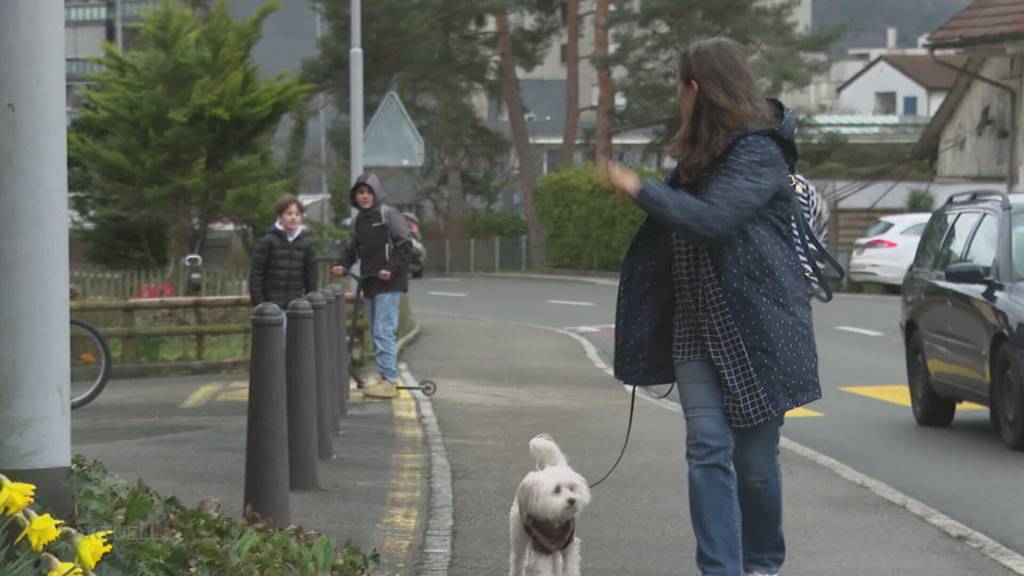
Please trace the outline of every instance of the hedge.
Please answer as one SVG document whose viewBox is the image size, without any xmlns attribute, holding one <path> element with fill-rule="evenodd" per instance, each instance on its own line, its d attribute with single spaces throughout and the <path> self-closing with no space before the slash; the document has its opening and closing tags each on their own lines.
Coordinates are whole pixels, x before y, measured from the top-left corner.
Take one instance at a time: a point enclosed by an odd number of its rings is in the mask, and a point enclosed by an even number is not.
<svg viewBox="0 0 1024 576">
<path fill-rule="evenodd" d="M 558 268 L 601 270 L 618 270 L 633 235 L 644 217 L 644 213 L 631 202 L 619 196 L 609 187 L 600 182 L 595 165 L 587 165 L 547 174 L 542 177 L 534 194 L 539 219 L 545 235 L 547 265 Z"/>
</svg>

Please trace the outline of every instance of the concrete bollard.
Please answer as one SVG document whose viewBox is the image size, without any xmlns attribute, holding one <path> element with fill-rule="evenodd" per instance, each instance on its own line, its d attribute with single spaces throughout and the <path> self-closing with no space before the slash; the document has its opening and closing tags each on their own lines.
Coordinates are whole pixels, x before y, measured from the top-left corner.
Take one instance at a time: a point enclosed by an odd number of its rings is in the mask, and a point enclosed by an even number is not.
<svg viewBox="0 0 1024 576">
<path fill-rule="evenodd" d="M 338 369 L 340 386 L 339 391 L 339 416 L 348 415 L 347 406 L 350 394 L 350 363 L 348 342 L 347 317 L 347 304 L 345 298 L 345 289 L 339 284 L 333 284 L 328 287 L 336 296 L 338 300 L 338 321 L 337 325 L 338 337 Z"/>
<path fill-rule="evenodd" d="M 313 320 L 314 312 L 310 302 L 302 298 L 291 301 L 288 307 L 288 323 L 286 353 L 288 440 L 288 452 L 290 486 L 292 490 L 312 490 L 319 486 L 317 464 L 318 455 L 316 357 Z"/>
<path fill-rule="evenodd" d="M 328 368 L 329 403 L 331 416 L 330 420 L 332 428 L 335 434 L 340 433 L 340 414 L 338 409 L 339 403 L 338 397 L 339 391 L 337 384 L 339 380 L 339 366 L 337 358 L 339 351 L 338 333 L 334 326 L 338 323 L 339 314 L 338 307 L 338 299 L 332 290 L 325 288 L 320 291 L 326 301 Z"/>
<path fill-rule="evenodd" d="M 330 459 L 334 457 L 333 444 L 334 431 L 331 421 L 334 416 L 333 401 L 331 394 L 330 363 L 330 353 L 328 347 L 328 314 L 326 298 L 318 291 L 312 291 L 306 297 L 313 309 L 314 317 L 314 334 L 316 363 L 317 411 L 317 433 L 318 455 L 320 459 Z"/>
<path fill-rule="evenodd" d="M 287 406 L 284 332 L 282 328 L 284 316 L 278 306 L 272 303 L 262 303 L 254 309 L 251 316 L 252 330 L 244 495 L 243 509 L 250 509 L 274 527 L 287 527 L 290 523 Z"/>
</svg>

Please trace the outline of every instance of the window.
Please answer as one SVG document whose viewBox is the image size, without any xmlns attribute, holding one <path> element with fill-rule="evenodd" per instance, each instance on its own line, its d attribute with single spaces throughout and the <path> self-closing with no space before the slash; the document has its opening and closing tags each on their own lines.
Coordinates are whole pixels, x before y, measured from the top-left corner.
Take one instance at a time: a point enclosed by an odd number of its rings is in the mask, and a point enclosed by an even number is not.
<svg viewBox="0 0 1024 576">
<path fill-rule="evenodd" d="M 896 92 L 875 92 L 875 101 L 874 114 L 879 115 L 894 115 L 897 113 L 896 108 Z"/>
<path fill-rule="evenodd" d="M 963 213 L 957 219 L 943 244 L 943 248 L 940 252 L 939 270 L 944 270 L 950 266 L 964 261 L 964 250 L 972 232 L 981 215 L 974 213 Z"/>
<path fill-rule="evenodd" d="M 903 114 L 906 116 L 918 116 L 918 100 L 916 96 L 908 96 L 903 98 Z"/>
<path fill-rule="evenodd" d="M 1012 221 L 1011 240 L 1011 257 L 1013 266 L 1014 280 L 1024 279 L 1024 213 L 1013 213 Z"/>
<path fill-rule="evenodd" d="M 910 236 L 917 237 L 921 236 L 926 226 L 926 223 L 920 223 L 911 226 L 904 230 L 900 235 L 905 236 Z"/>
<path fill-rule="evenodd" d="M 934 264 L 946 233 L 955 219 L 956 214 L 936 212 L 927 225 L 915 258 L 914 269 L 934 269 Z"/>
<path fill-rule="evenodd" d="M 976 231 L 966 254 L 965 261 L 980 266 L 989 273 L 994 265 L 998 243 L 998 221 L 994 216 L 986 215 L 982 220 Z"/>
<path fill-rule="evenodd" d="M 885 220 L 879 220 L 868 227 L 864 233 L 864 237 L 872 237 L 881 235 L 889 231 L 894 225 L 893 223 Z"/>
</svg>

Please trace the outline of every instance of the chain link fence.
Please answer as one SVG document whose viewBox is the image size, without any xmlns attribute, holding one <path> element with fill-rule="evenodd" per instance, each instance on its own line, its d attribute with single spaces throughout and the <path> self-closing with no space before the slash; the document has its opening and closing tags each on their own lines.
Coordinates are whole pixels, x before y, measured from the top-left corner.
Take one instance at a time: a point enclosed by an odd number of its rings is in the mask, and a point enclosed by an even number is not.
<svg viewBox="0 0 1024 576">
<path fill-rule="evenodd" d="M 427 254 L 424 264 L 424 273 L 428 275 L 444 275 L 474 273 L 490 273 L 520 271 L 526 270 L 528 260 L 527 255 L 527 240 L 525 236 L 513 238 L 450 239 L 442 239 L 424 242 Z"/>
</svg>

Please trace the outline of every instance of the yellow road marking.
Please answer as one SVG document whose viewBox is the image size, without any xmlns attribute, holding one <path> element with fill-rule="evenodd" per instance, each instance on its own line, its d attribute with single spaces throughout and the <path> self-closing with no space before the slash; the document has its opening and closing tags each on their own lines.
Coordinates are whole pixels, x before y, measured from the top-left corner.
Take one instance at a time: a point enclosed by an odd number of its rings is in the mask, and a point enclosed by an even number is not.
<svg viewBox="0 0 1024 576">
<path fill-rule="evenodd" d="M 223 388 L 224 384 L 210 384 L 202 386 L 191 394 L 184 402 L 180 404 L 179 408 L 191 408 L 207 404 Z"/>
<path fill-rule="evenodd" d="M 797 407 L 786 412 L 786 417 L 789 418 L 816 417 L 821 417 L 825 414 L 807 408 L 801 407 Z"/>
<path fill-rule="evenodd" d="M 178 406 L 181 408 L 192 408 L 207 405 L 213 402 L 226 401 L 247 401 L 248 397 L 248 381 L 239 381 L 204 385 L 192 393 L 183 403 Z"/>
<path fill-rule="evenodd" d="M 844 387 L 840 389 L 847 392 L 906 407 L 910 407 L 911 405 L 909 390 L 906 385 L 883 385 L 879 386 L 866 386 Z M 963 402 L 957 405 L 957 410 L 965 411 L 980 410 L 988 410 L 985 406 L 969 402 Z"/>
<path fill-rule="evenodd" d="M 375 540 L 385 562 L 380 574 L 402 574 L 409 559 L 410 551 L 417 536 L 423 497 L 423 484 L 428 463 L 423 452 L 423 432 L 420 422 L 416 402 L 407 390 L 400 390 L 400 396 L 392 402 L 394 436 L 396 445 L 391 458 L 390 486 L 384 514 L 377 527 Z"/>
</svg>

